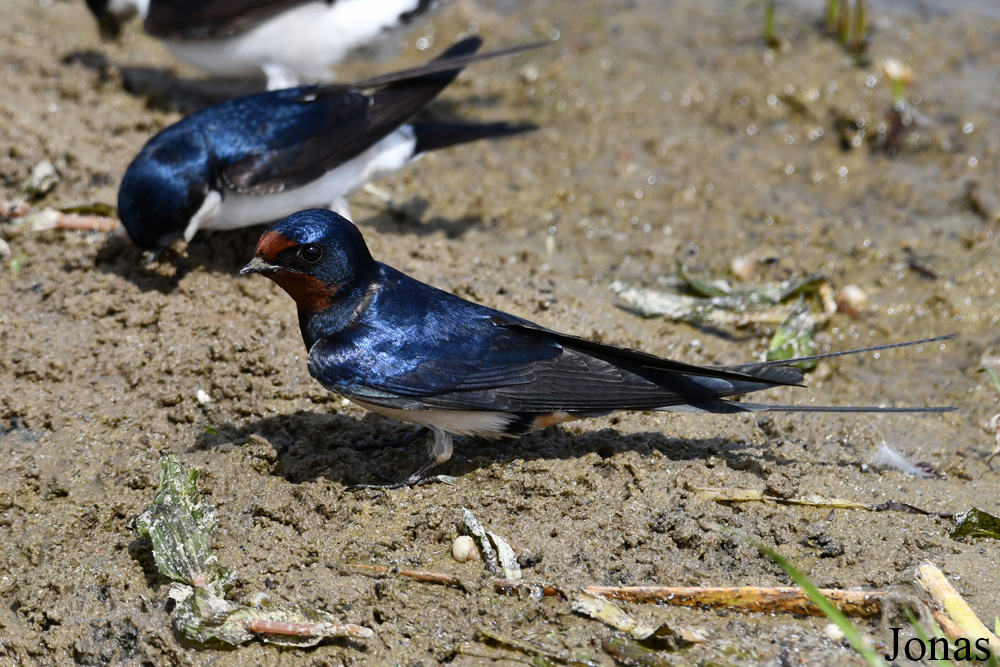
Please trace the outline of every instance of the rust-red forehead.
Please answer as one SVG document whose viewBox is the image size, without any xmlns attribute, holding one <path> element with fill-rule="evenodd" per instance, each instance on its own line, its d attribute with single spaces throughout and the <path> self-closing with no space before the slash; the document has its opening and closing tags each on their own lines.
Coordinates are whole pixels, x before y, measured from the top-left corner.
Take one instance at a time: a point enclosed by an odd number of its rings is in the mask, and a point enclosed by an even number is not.
<svg viewBox="0 0 1000 667">
<path fill-rule="evenodd" d="M 264 233 L 257 244 L 256 255 L 265 261 L 272 262 L 280 252 L 297 244 L 278 231 L 271 230 Z"/>
</svg>

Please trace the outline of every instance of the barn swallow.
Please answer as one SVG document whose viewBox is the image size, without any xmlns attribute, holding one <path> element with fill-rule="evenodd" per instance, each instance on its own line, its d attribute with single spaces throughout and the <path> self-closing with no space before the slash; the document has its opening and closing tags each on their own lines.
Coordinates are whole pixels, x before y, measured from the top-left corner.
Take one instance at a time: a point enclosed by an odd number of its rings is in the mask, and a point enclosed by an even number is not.
<svg viewBox="0 0 1000 667">
<path fill-rule="evenodd" d="M 451 83 L 465 64 L 538 46 L 538 43 L 474 56 L 482 40 L 474 37 L 459 41 L 440 57 L 423 66 L 350 84 L 296 87 L 233 99 L 190 115 L 152 137 L 128 167 L 121 183 L 118 201 L 120 220 L 134 243 L 149 250 L 164 248 L 182 235 L 188 242 L 199 229 L 231 229 L 278 220 L 296 211 L 317 206 L 330 207 L 346 215 L 348 208 L 346 197 L 370 181 L 395 172 L 428 151 L 478 139 L 507 136 L 530 130 L 536 126 L 506 123 L 472 124 L 409 121 Z"/>
<path fill-rule="evenodd" d="M 235 77 L 267 77 L 269 90 L 307 83 L 330 83 L 335 77 L 333 66 L 359 55 L 380 58 L 391 55 L 403 33 L 444 4 L 443 0 L 256 0 L 250 3 L 243 0 L 87 0 L 87 4 L 97 19 L 102 35 L 107 38 L 117 37 L 123 22 L 138 14 L 147 33 L 163 41 L 177 58 L 216 76 Z"/>
<path fill-rule="evenodd" d="M 453 452 L 453 435 L 497 437 L 518 436 L 530 430 L 581 418 L 603 416 L 621 410 L 725 413 L 777 411 L 878 412 L 945 412 L 954 408 L 922 407 L 918 408 L 766 405 L 726 399 L 772 387 L 802 384 L 803 376 L 795 362 L 943 340 L 951 336 L 776 362 L 762 362 L 728 366 L 697 366 L 556 332 L 510 314 L 479 305 L 416 280 L 373 259 L 359 230 L 348 220 L 328 210 L 301 211 L 272 226 L 260 237 L 255 256 L 240 273 L 261 273 L 275 282 L 295 300 L 310 374 L 326 388 L 371 411 L 429 429 L 431 460 L 411 477 L 389 488 L 418 483 L 433 465 L 445 462 Z"/>
</svg>

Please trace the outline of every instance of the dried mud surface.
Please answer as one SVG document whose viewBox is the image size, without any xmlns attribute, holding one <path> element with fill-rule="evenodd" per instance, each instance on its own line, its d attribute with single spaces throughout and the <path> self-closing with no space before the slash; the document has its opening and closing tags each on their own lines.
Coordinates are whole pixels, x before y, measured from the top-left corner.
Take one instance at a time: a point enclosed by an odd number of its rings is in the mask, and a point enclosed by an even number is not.
<svg viewBox="0 0 1000 667">
<path fill-rule="evenodd" d="M 386 492 L 348 492 L 346 485 L 405 476 L 421 461 L 422 451 L 377 448 L 409 428 L 344 404 L 309 378 L 291 299 L 265 279 L 237 277 L 261 230 L 199 236 L 172 267 L 144 268 L 140 253 L 104 233 L 0 231 L 12 249 L 0 277 L 0 664 L 384 665 L 526 663 L 531 658 L 477 642 L 478 628 L 614 664 L 600 646 L 611 630 L 571 612 L 567 603 L 496 596 L 477 563 L 454 563 L 449 552 L 462 506 L 519 547 L 527 578 L 571 588 L 588 584 L 783 585 L 787 576 L 753 548 L 712 527 L 722 523 L 772 543 L 820 585 L 915 593 L 914 567 L 925 558 L 941 566 L 984 620 L 1000 614 L 1000 544 L 950 540 L 950 521 L 912 514 L 711 501 L 697 487 L 747 488 L 786 497 L 816 494 L 865 502 L 906 501 L 934 511 L 1000 510 L 1000 471 L 983 463 L 994 442 L 981 426 L 997 409 L 997 393 L 979 369 L 1000 355 L 1000 190 L 997 177 L 1000 157 L 1000 15 L 986 3 L 873 3 L 871 58 L 903 58 L 916 72 L 908 93 L 924 117 L 891 160 L 878 138 L 891 98 L 876 64 L 857 67 L 819 28 L 819 3 L 777 4 L 783 48 L 769 53 L 760 39 L 762 4 L 714 1 L 549 3 L 463 0 L 411 36 L 396 61 L 345 68 L 346 75 L 421 62 L 413 38 L 430 35 L 435 53 L 474 21 L 490 48 L 561 32 L 557 47 L 473 68 L 445 93 L 434 114 L 537 122 L 542 129 L 527 137 L 439 152 L 382 184 L 408 215 L 392 215 L 364 193 L 353 198 L 354 216 L 377 258 L 444 289 L 558 329 L 701 364 L 756 359 L 769 332 L 746 330 L 728 338 L 622 311 L 606 286 L 615 279 L 654 288 L 680 255 L 695 271 L 723 276 L 735 256 L 766 258 L 759 279 L 822 271 L 838 287 L 857 283 L 871 296 L 871 310 L 858 320 L 839 313 L 819 337 L 832 350 L 956 332 L 948 345 L 825 362 L 809 376 L 810 388 L 772 392 L 771 402 L 953 404 L 962 410 L 947 416 L 840 416 L 710 417 L 630 414 L 550 428 L 513 441 L 460 440 L 446 469 L 458 482 Z M 152 134 L 228 87 L 204 84 L 133 27 L 122 44 L 101 44 L 83 2 L 9 0 L 0 29 L 0 195 L 9 199 L 35 163 L 51 159 L 63 180 L 39 206 L 115 201 L 118 181 L 131 158 Z M 156 573 L 148 547 L 126 525 L 156 494 L 158 454 L 167 449 L 203 471 L 203 485 L 219 512 L 218 557 L 239 575 L 232 597 L 244 603 L 261 590 L 275 601 L 314 605 L 375 630 L 374 640 L 293 651 L 256 643 L 232 650 L 198 649 L 174 634 L 166 602 L 167 582 Z M 629 607 L 641 620 L 703 627 L 712 640 L 674 655 L 676 664 L 861 664 L 852 650 L 823 636 L 824 619 Z M 343 562 L 457 572 L 470 582 L 470 591 L 343 573 Z M 868 465 L 881 442 L 947 473 L 946 479 L 919 479 Z M 904 618 L 863 624 L 880 641 Z M 910 268 L 910 256 L 939 276 L 935 281 Z"/>
</svg>

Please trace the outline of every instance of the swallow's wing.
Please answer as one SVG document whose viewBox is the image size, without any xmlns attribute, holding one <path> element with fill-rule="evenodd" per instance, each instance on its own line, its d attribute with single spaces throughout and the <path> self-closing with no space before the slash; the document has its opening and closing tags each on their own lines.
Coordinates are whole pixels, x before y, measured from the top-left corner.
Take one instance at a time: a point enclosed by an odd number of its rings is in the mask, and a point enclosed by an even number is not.
<svg viewBox="0 0 1000 667">
<path fill-rule="evenodd" d="M 366 402 L 401 409 L 485 410 L 543 414 L 558 411 L 581 414 L 597 414 L 620 410 L 648 410 L 680 405 L 713 406 L 722 398 L 783 384 L 797 384 L 802 378 L 798 370 L 774 366 L 755 374 L 723 368 L 694 366 L 554 332 L 494 311 L 494 315 L 480 321 L 465 320 L 442 328 L 447 334 L 434 341 L 432 333 L 401 344 L 352 344 L 349 349 L 328 341 L 318 342 L 310 353 L 310 372 L 331 390 Z"/>
<path fill-rule="evenodd" d="M 305 185 L 360 154 L 397 129 L 430 103 L 457 75 L 460 69 L 450 69 L 398 80 L 373 92 L 366 92 L 360 88 L 335 84 L 301 88 L 297 98 L 289 100 L 283 91 L 275 91 L 273 99 L 282 101 L 280 113 L 263 121 L 268 124 L 269 141 L 267 150 L 254 152 L 225 169 L 221 175 L 228 186 L 241 193 L 256 194 L 276 192 Z M 478 38 L 469 38 L 454 45 L 434 62 L 473 53 L 482 43 Z M 270 113 L 262 104 L 261 114 Z"/>
<path fill-rule="evenodd" d="M 196 39 L 228 36 L 250 28 L 287 9 L 304 4 L 311 0 L 151 0 L 144 26 L 147 32 L 157 37 L 171 39 Z"/>
<path fill-rule="evenodd" d="M 245 115 L 235 123 L 249 129 L 246 140 L 260 144 L 242 152 L 237 159 L 221 170 L 220 177 L 227 187 L 242 194 L 268 194 L 298 187 L 313 181 L 359 154 L 383 137 L 368 132 L 371 101 L 362 91 L 342 88 L 336 93 L 326 89 L 322 97 L 317 96 L 317 86 L 295 89 L 296 97 L 290 97 L 289 91 L 276 91 L 257 96 Z M 365 142 L 357 141 L 364 136 Z"/>
</svg>

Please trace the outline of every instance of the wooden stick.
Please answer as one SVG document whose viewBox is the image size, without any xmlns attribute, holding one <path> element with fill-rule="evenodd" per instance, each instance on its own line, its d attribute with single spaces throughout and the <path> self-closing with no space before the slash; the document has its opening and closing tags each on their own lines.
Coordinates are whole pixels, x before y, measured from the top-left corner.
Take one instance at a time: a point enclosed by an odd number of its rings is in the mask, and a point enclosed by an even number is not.
<svg viewBox="0 0 1000 667">
<path fill-rule="evenodd" d="M 68 213 L 63 213 L 57 224 L 59 229 L 84 231 L 104 231 L 108 232 L 112 231 L 119 225 L 119 221 L 116 219 L 95 215 L 87 215 Z"/>
<path fill-rule="evenodd" d="M 345 564 L 341 567 L 359 569 L 379 575 L 396 575 L 413 579 L 427 583 L 433 583 L 443 585 L 454 586 L 464 590 L 468 590 L 466 585 L 457 576 L 420 570 L 416 570 L 356 564 Z"/>
<path fill-rule="evenodd" d="M 459 577 L 452 575 L 425 571 L 355 564 L 345 564 L 341 567 L 358 569 L 384 576 L 395 575 L 414 579 L 422 582 L 453 586 L 468 591 L 468 587 Z M 498 594 L 532 597 L 556 597 L 562 600 L 568 599 L 565 593 L 554 585 L 535 582 L 529 582 L 506 579 L 494 579 L 493 583 L 494 589 Z"/>
<path fill-rule="evenodd" d="M 961 631 L 962 635 L 974 641 L 980 638 L 986 638 L 990 646 L 990 650 L 994 656 L 1000 653 L 1000 640 L 983 623 L 946 578 L 941 570 L 926 560 L 918 566 L 917 575 L 917 581 L 943 608 L 946 614 Z"/>
<path fill-rule="evenodd" d="M 344 636 L 364 638 L 370 638 L 375 635 L 371 629 L 353 624 L 343 624 L 295 622 L 291 622 L 263 619 L 249 619 L 241 623 L 250 631 L 257 634 L 264 634 L 306 637 L 321 637 Z"/>
<path fill-rule="evenodd" d="M 493 582 L 495 593 L 506 595 L 513 595 L 529 597 L 555 597 L 565 601 L 569 598 L 561 589 L 551 584 L 545 584 L 534 582 L 517 581 L 506 579 L 495 579 Z"/>
<path fill-rule="evenodd" d="M 625 587 L 588 586 L 583 590 L 606 598 L 639 603 L 652 603 L 691 607 L 722 608 L 753 612 L 768 612 L 781 611 L 807 615 L 822 615 L 820 611 L 798 587 L 661 587 L 657 586 Z M 868 618 L 880 615 L 883 602 L 888 595 L 883 592 L 821 589 L 822 593 L 839 609 L 846 614 Z"/>
<path fill-rule="evenodd" d="M 942 631 L 950 640 L 955 640 L 966 636 L 962 630 L 951 618 L 947 613 L 942 610 L 936 609 L 931 609 L 931 615 Z"/>
</svg>

